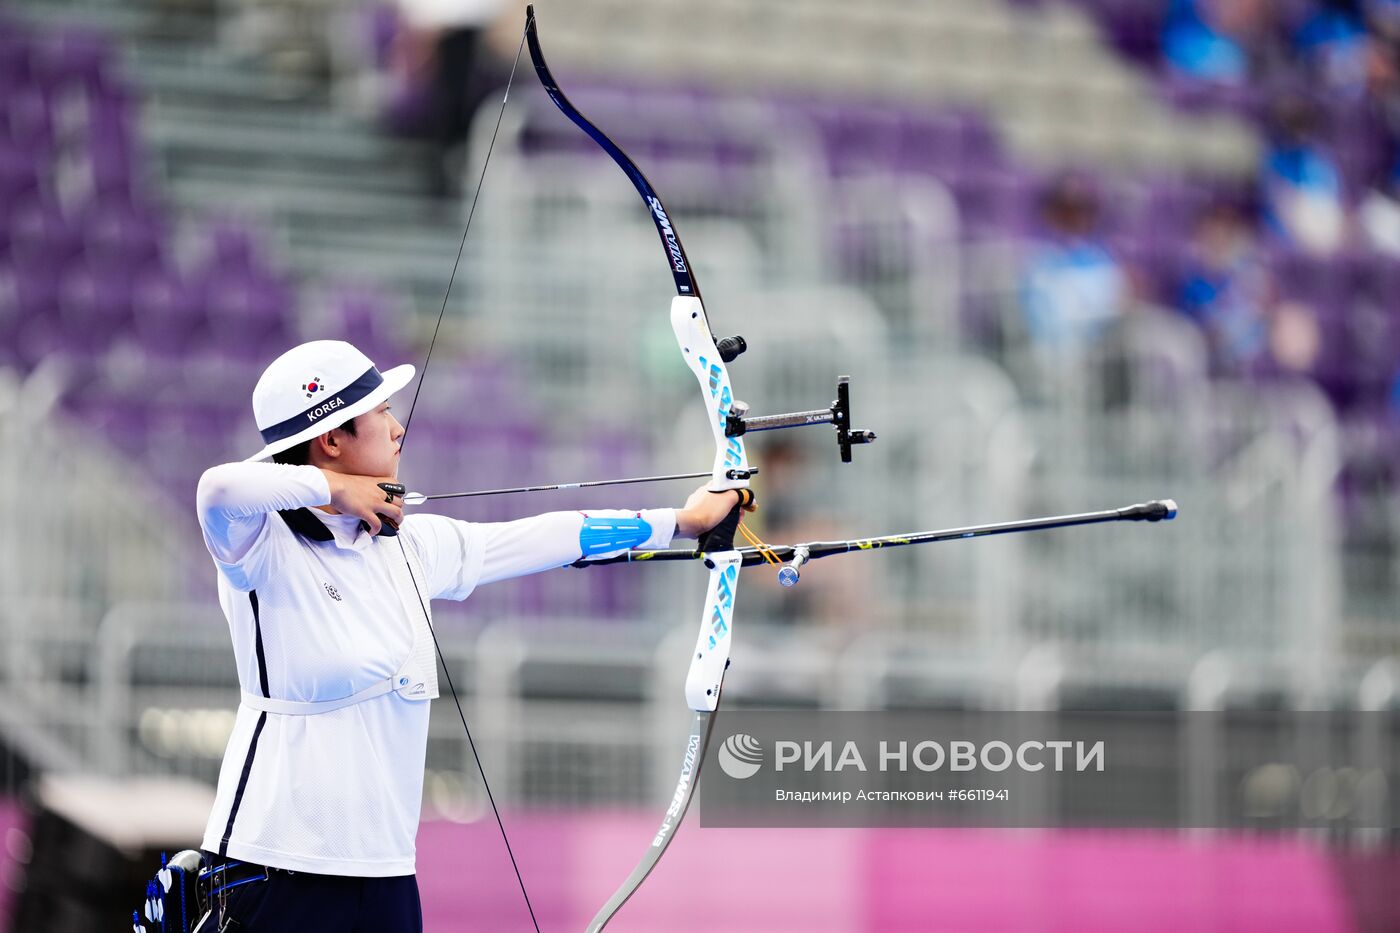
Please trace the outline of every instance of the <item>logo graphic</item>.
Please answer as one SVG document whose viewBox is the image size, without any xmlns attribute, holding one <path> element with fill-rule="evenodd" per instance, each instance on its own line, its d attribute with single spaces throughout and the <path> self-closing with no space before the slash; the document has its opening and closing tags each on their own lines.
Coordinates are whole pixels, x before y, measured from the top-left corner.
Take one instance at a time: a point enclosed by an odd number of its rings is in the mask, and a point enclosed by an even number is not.
<svg viewBox="0 0 1400 933">
<path fill-rule="evenodd" d="M 313 423 L 333 411 L 345 405 L 341 396 L 336 396 L 328 401 L 317 406 L 307 412 L 306 415 L 308 421 Z"/>
<path fill-rule="evenodd" d="M 662 206 L 658 197 L 648 197 L 647 202 L 654 214 L 666 245 L 674 270 L 679 273 L 687 272 L 685 258 L 668 216 Z"/>
<path fill-rule="evenodd" d="M 305 392 L 307 398 L 313 398 L 317 392 L 326 391 L 322 377 L 317 377 L 302 385 L 302 388 Z"/>
<path fill-rule="evenodd" d="M 342 598 L 337 589 L 328 583 L 323 583 L 324 588 L 329 596 L 336 601 L 342 601 Z"/>
<path fill-rule="evenodd" d="M 743 733 L 737 733 L 729 737 L 720 748 L 717 755 L 721 769 L 729 776 L 737 780 L 742 780 L 753 776 L 761 766 L 763 758 L 762 746 L 753 736 Z"/>
</svg>

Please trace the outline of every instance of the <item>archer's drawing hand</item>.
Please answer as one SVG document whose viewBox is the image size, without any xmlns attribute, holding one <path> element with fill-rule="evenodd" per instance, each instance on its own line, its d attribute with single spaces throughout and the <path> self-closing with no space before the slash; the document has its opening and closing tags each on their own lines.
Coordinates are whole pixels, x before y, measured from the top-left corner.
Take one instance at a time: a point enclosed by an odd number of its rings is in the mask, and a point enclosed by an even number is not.
<svg viewBox="0 0 1400 933">
<path fill-rule="evenodd" d="M 714 492 L 703 485 L 690 495 L 683 508 L 676 512 L 678 535 L 687 538 L 696 538 L 718 525 L 733 509 L 739 499 L 740 494 L 736 489 Z"/>
<path fill-rule="evenodd" d="M 331 491 L 331 506 L 340 513 L 357 516 L 369 526 L 369 534 L 378 535 L 383 521 L 388 521 L 393 528 L 397 528 L 403 520 L 402 500 L 386 501 L 389 497 L 377 484 L 398 482 L 393 476 L 362 476 L 323 470 Z"/>
</svg>

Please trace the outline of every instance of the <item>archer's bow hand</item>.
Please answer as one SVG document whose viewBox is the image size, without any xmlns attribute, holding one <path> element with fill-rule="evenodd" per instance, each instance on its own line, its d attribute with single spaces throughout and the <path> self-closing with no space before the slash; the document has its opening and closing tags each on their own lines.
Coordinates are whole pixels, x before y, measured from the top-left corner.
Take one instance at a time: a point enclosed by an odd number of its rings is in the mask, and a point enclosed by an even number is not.
<svg viewBox="0 0 1400 933">
<path fill-rule="evenodd" d="M 676 512 L 678 536 L 697 539 L 718 526 L 740 506 L 747 511 L 753 511 L 753 493 L 747 489 L 714 491 L 702 485 L 690 495 L 683 508 Z"/>
</svg>

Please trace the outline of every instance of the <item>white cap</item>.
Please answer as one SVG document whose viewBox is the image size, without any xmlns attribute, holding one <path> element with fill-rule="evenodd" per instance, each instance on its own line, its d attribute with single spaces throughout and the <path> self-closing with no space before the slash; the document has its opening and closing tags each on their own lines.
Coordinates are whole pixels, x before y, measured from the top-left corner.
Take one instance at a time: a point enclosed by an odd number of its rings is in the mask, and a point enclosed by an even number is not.
<svg viewBox="0 0 1400 933">
<path fill-rule="evenodd" d="M 324 340 L 301 344 L 283 354 L 266 367 L 253 392 L 252 403 L 257 426 L 266 446 L 247 460 L 262 461 L 336 428 L 359 415 L 371 411 L 412 380 L 416 368 L 410 364 L 401 365 L 381 374 L 369 359 L 352 345 L 344 341 Z"/>
</svg>

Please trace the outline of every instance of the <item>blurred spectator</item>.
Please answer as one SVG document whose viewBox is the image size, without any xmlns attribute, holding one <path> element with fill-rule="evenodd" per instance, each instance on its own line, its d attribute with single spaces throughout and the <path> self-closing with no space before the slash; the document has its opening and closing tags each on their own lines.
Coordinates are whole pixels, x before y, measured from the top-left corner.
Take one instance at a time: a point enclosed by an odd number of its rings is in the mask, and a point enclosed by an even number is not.
<svg viewBox="0 0 1400 933">
<path fill-rule="evenodd" d="M 1242 84 L 1249 75 L 1252 46 L 1266 30 L 1269 20 L 1268 0 L 1174 0 L 1165 22 L 1162 43 L 1164 56 L 1170 68 L 1182 75 L 1224 84 Z"/>
<path fill-rule="evenodd" d="M 748 611 L 774 624 L 827 628 L 839 640 L 853 639 L 882 621 L 871 609 L 865 595 L 872 571 L 853 562 L 842 563 L 824 562 L 815 570 L 804 570 L 800 586 L 785 589 L 778 584 L 775 568 L 757 568 L 749 573 Z M 817 541 L 841 537 L 842 533 L 832 517 L 807 507 L 824 482 L 821 471 L 815 469 L 809 446 L 793 439 L 776 435 L 764 447 L 762 475 L 759 482 L 760 507 L 744 521 L 767 542 Z"/>
<path fill-rule="evenodd" d="M 431 149 L 428 177 L 430 190 L 437 196 L 453 196 L 458 192 L 459 148 L 466 139 L 474 113 L 491 86 L 489 50 L 483 36 L 503 7 L 504 0 L 398 0 L 403 27 L 395 47 L 395 66 L 411 80 L 419 77 L 430 88 Z"/>
<path fill-rule="evenodd" d="M 1269 368 L 1275 371 L 1295 375 L 1305 375 L 1315 370 L 1322 350 L 1322 334 L 1318 325 L 1316 311 L 1299 302 L 1281 301 L 1271 309 L 1269 317 Z"/>
<path fill-rule="evenodd" d="M 1400 0 L 1363 0 L 1364 15 L 1370 30 L 1378 37 L 1392 43 L 1400 41 Z"/>
<path fill-rule="evenodd" d="M 1372 109 L 1392 139 L 1400 135 L 1400 62 L 1397 58 L 1397 46 L 1374 38 L 1367 46 L 1366 73 L 1366 83 L 1367 97 Z"/>
<path fill-rule="evenodd" d="M 1041 197 L 1040 214 L 1047 236 L 1030 257 L 1023 274 L 1022 309 L 1031 341 L 1043 347 L 1074 347 L 1092 341 L 1123 311 L 1128 295 L 1128 278 L 1119 263 L 1098 239 L 1099 204 L 1096 194 L 1086 180 L 1074 175 L 1065 175 L 1052 182 Z"/>
<path fill-rule="evenodd" d="M 1358 209 L 1358 225 L 1365 242 L 1377 251 L 1393 256 L 1400 256 L 1400 159 L 1397 159 L 1386 176 L 1364 198 Z"/>
<path fill-rule="evenodd" d="M 1354 96 L 1364 93 L 1367 86 L 1372 42 L 1366 31 L 1357 0 L 1325 0 L 1304 21 L 1293 37 L 1293 45 L 1311 72 L 1325 88 Z"/>
<path fill-rule="evenodd" d="M 1220 202 L 1207 207 L 1198 221 L 1192 238 L 1178 300 L 1180 308 L 1206 332 L 1215 358 L 1227 370 L 1238 371 L 1257 358 L 1266 348 L 1268 330 L 1265 318 L 1272 288 L 1268 268 L 1260 254 L 1254 226 L 1240 209 L 1231 204 Z"/>
<path fill-rule="evenodd" d="M 1340 173 L 1334 160 L 1317 141 L 1317 111 L 1310 101 L 1300 95 L 1290 94 L 1280 98 L 1272 108 L 1271 147 L 1264 157 L 1260 181 L 1265 207 L 1265 218 L 1272 230 L 1286 243 L 1316 254 L 1330 254 L 1340 246 L 1345 229 L 1345 211 Z"/>
<path fill-rule="evenodd" d="M 293 95 L 311 90 L 331 75 L 331 31 L 326 27 L 337 5 L 333 0 L 240 0 L 229 5 L 228 21 L 223 31 L 224 41 L 241 55 L 258 62 L 284 81 L 283 93 Z"/>
</svg>

